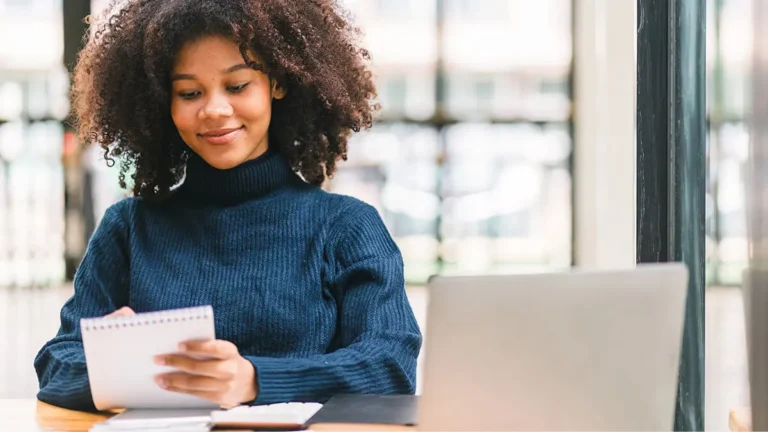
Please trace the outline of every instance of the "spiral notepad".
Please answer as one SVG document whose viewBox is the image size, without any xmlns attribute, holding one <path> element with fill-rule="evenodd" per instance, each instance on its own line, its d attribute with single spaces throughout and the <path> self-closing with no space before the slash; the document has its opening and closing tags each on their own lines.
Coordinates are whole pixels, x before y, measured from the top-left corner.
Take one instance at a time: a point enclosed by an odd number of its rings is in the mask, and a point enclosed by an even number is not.
<svg viewBox="0 0 768 432">
<path fill-rule="evenodd" d="M 201 408 L 216 407 L 212 403 L 198 397 L 166 391 L 156 385 L 153 378 L 158 374 L 173 371 L 169 367 L 154 365 L 155 355 L 176 353 L 179 343 L 190 340 L 215 340 L 213 311 L 210 306 L 206 306 L 137 314 L 133 316 L 92 318 L 82 319 L 80 323 L 90 385 L 95 406 L 100 410 L 116 408 Z"/>
</svg>

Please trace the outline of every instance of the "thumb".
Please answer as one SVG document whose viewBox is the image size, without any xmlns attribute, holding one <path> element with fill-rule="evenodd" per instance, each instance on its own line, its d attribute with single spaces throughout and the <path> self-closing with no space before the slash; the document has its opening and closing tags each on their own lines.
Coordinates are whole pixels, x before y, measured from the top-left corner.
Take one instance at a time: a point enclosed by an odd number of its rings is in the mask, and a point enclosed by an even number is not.
<svg viewBox="0 0 768 432">
<path fill-rule="evenodd" d="M 131 309 L 131 308 L 126 306 L 119 309 L 105 316 L 110 317 L 129 316 L 137 314 Z"/>
</svg>

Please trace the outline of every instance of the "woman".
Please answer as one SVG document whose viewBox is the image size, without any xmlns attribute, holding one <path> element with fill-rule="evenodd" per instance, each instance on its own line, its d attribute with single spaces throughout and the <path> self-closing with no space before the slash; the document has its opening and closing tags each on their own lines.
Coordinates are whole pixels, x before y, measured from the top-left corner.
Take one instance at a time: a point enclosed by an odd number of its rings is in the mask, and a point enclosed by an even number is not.
<svg viewBox="0 0 768 432">
<path fill-rule="evenodd" d="M 100 143 L 108 160 L 121 159 L 121 186 L 130 172 L 134 196 L 109 207 L 93 236 L 74 280 L 75 293 L 62 308 L 59 334 L 43 346 L 34 362 L 40 383 L 39 400 L 78 410 L 93 410 L 79 325 L 80 318 L 212 304 L 218 341 L 186 344 L 186 352 L 215 358 L 204 361 L 185 356 L 160 356 L 154 361 L 177 368 L 179 372 L 156 377 L 158 385 L 170 391 L 195 395 L 224 406 L 299 401 L 324 401 L 336 393 L 413 393 L 421 335 L 405 294 L 402 257 L 375 209 L 353 198 L 327 193 L 319 187 L 345 157 L 349 133 L 370 127 L 376 105 L 367 52 L 358 46 L 356 32 L 333 0 L 135 0 L 118 2 L 119 11 L 101 24 L 82 52 L 75 72 L 73 98 L 82 139 Z"/>
</svg>

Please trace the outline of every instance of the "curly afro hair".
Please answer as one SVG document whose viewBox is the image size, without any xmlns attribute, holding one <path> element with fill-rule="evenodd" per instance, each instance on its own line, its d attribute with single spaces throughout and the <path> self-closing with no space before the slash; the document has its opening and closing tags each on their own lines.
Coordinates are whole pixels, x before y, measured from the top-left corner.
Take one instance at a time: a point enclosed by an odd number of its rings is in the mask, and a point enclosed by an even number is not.
<svg viewBox="0 0 768 432">
<path fill-rule="evenodd" d="M 126 188 L 126 174 L 133 179 L 133 195 L 160 202 L 169 196 L 172 187 L 182 180 L 189 149 L 179 136 L 170 114 L 171 72 L 177 53 L 185 43 L 207 36 L 225 36 L 238 46 L 245 62 L 255 69 L 263 71 L 287 91 L 285 98 L 273 101 L 271 122 L 268 130 L 270 147 L 276 148 L 308 183 L 319 185 L 334 173 L 337 161 L 346 157 L 349 134 L 372 127 L 374 113 L 378 108 L 368 52 L 359 45 L 360 31 L 352 24 L 348 14 L 333 0 L 115 0 L 94 25 L 94 32 L 81 52 L 75 69 L 73 91 L 73 121 L 79 129 L 80 138 L 87 143 L 99 143 L 109 164 L 120 158 L 120 186 Z M 252 63 L 247 52 L 259 53 L 264 64 Z"/>
</svg>

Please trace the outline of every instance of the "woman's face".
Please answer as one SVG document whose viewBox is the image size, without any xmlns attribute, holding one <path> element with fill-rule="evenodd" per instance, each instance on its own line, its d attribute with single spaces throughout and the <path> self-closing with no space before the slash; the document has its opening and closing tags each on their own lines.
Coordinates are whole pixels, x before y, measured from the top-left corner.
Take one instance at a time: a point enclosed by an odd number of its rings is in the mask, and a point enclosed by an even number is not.
<svg viewBox="0 0 768 432">
<path fill-rule="evenodd" d="M 172 71 L 171 116 L 181 137 L 187 145 L 210 165 L 219 169 L 228 169 L 259 156 L 268 149 L 268 128 L 270 123 L 272 98 L 282 99 L 286 93 L 262 72 L 256 71 L 246 65 L 238 48 L 234 43 L 224 37 L 208 36 L 183 45 Z M 253 60 L 260 60 L 254 55 Z"/>
</svg>

